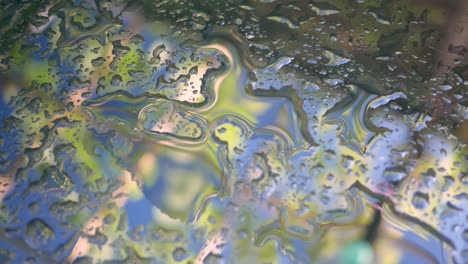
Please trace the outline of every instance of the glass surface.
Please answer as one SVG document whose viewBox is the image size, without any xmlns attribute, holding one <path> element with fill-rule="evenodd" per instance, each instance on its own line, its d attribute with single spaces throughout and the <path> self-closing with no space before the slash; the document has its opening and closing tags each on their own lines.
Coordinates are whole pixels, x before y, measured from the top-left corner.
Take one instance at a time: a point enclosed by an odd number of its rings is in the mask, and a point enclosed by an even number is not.
<svg viewBox="0 0 468 264">
<path fill-rule="evenodd" d="M 98 0 L 4 1 L 0 3 L 0 263 L 423 263 L 468 263 L 468 248 L 468 1 L 408 0 L 192 0 Z"/>
</svg>

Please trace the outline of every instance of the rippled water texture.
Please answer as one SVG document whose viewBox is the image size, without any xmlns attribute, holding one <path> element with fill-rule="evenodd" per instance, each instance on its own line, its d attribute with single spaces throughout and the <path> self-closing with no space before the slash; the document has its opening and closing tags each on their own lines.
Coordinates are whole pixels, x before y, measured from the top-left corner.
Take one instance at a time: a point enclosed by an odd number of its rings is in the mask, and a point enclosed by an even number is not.
<svg viewBox="0 0 468 264">
<path fill-rule="evenodd" d="M 71 1 L 0 1 L 0 252 L 0 263 L 468 263 L 468 89 L 467 38 L 468 5 L 466 1 L 379 0 L 281 1 L 272 0 L 116 1 L 75 0 Z"/>
</svg>

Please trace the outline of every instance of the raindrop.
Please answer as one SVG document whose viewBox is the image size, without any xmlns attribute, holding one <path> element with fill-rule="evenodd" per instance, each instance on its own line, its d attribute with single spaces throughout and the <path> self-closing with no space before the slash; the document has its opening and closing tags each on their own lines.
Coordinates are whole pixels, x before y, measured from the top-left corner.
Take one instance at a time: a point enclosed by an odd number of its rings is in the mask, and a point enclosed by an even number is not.
<svg viewBox="0 0 468 264">
<path fill-rule="evenodd" d="M 189 256 L 187 252 L 184 248 L 179 247 L 175 249 L 172 254 L 173 259 L 178 262 L 182 261 L 188 257 Z"/>
<path fill-rule="evenodd" d="M 417 192 L 413 195 L 412 202 L 413 206 L 418 209 L 422 210 L 426 209 L 429 205 L 429 196 L 426 194 L 421 192 Z"/>
</svg>

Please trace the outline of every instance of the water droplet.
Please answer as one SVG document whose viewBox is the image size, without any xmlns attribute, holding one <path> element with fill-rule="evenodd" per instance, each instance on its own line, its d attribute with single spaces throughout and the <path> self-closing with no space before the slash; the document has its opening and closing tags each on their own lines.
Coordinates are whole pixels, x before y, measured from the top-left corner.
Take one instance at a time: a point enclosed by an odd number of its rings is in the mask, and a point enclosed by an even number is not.
<svg viewBox="0 0 468 264">
<path fill-rule="evenodd" d="M 421 192 L 417 192 L 413 195 L 412 202 L 413 206 L 418 209 L 424 210 L 425 209 L 429 206 L 429 196 L 426 194 Z"/>
<path fill-rule="evenodd" d="M 394 167 L 388 169 L 384 172 L 384 176 L 386 180 L 393 183 L 397 183 L 404 179 L 407 175 L 407 173 L 405 169 L 400 167 Z"/>
<path fill-rule="evenodd" d="M 173 259 L 178 262 L 182 261 L 188 257 L 188 255 L 187 251 L 183 248 L 179 247 L 174 250 L 172 254 Z"/>
</svg>

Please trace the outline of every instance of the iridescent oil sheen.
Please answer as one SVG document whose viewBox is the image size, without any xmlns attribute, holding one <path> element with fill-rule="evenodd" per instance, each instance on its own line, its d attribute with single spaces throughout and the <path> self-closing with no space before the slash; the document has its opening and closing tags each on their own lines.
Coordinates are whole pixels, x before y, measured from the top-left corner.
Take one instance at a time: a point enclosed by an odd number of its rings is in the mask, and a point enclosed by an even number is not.
<svg viewBox="0 0 468 264">
<path fill-rule="evenodd" d="M 88 1 L 15 2 L 2 4 L 11 14 L 0 15 L 0 263 L 443 263 L 467 263 L 468 154 L 467 143 L 467 84 L 466 47 L 457 44 L 451 28 L 459 26 L 447 14 L 461 15 L 452 6 L 434 1 L 272 1 Z M 456 5 L 463 11 L 467 6 L 461 1 Z"/>
</svg>

